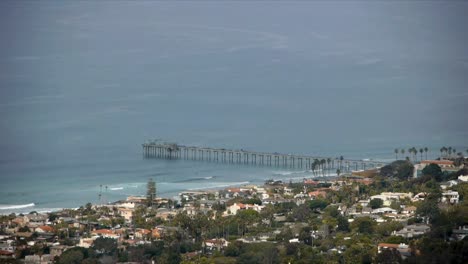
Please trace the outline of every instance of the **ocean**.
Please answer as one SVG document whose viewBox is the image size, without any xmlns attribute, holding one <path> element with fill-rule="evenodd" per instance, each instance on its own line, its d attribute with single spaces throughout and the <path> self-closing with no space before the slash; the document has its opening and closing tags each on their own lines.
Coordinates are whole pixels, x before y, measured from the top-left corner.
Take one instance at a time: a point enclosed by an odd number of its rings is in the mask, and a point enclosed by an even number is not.
<svg viewBox="0 0 468 264">
<path fill-rule="evenodd" d="M 361 159 L 394 160 L 394 148 L 429 147 L 429 157 L 436 157 L 441 146 L 454 146 L 459 152 L 468 149 L 468 129 L 458 114 L 468 112 L 466 103 L 468 76 L 468 38 L 463 23 L 444 19 L 435 21 L 427 10 L 436 10 L 463 19 L 467 5 L 461 2 L 441 9 L 436 3 L 377 3 L 373 4 L 347 3 L 236 3 L 190 2 L 179 3 L 159 2 L 65 2 L 0 2 L 0 134 L 0 213 L 42 211 L 78 207 L 88 202 L 96 203 L 114 201 L 130 195 L 144 195 L 147 181 L 151 178 L 156 181 L 159 196 L 173 197 L 183 190 L 195 190 L 245 184 L 260 184 L 268 179 L 297 180 L 312 176 L 310 172 L 278 168 L 243 166 L 179 160 L 143 159 L 141 144 L 147 140 L 160 139 L 186 145 L 228 148 Z"/>
</svg>

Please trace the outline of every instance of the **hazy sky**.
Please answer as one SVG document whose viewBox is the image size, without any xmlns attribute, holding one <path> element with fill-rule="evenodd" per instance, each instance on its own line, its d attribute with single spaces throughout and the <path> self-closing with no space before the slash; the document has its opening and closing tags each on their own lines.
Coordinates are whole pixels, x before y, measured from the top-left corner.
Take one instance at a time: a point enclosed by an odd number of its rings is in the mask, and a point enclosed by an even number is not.
<svg viewBox="0 0 468 264">
<path fill-rule="evenodd" d="M 353 148 L 364 145 L 400 146 L 417 145 L 468 145 L 467 105 L 468 93 L 468 3 L 460 1 L 399 1 L 263 2 L 141 2 L 106 1 L 50 2 L 0 1 L 0 146 L 3 152 L 15 150 L 16 155 L 25 156 L 26 152 L 41 153 L 52 148 L 59 153 L 79 148 L 97 149 L 100 144 L 105 146 L 122 145 L 138 146 L 144 139 L 158 137 L 193 144 L 241 146 L 247 145 L 265 149 L 273 148 L 288 151 L 308 152 L 310 148 L 323 149 L 331 145 Z"/>
</svg>

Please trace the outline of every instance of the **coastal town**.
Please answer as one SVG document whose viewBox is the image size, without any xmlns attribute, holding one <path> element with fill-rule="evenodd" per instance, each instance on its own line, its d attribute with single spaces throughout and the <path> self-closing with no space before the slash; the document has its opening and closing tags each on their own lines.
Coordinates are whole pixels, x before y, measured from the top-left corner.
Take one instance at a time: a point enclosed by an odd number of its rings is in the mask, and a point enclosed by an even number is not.
<svg viewBox="0 0 468 264">
<path fill-rule="evenodd" d="M 180 193 L 178 200 L 157 197 L 157 183 L 149 179 L 146 196 L 130 196 L 123 200 L 105 204 L 87 204 L 77 209 L 66 209 L 56 212 L 3 215 L 0 219 L 0 263 L 26 263 L 30 264 L 63 263 L 468 263 L 468 160 L 460 155 L 455 157 L 442 157 L 436 160 L 397 160 L 384 167 L 341 174 L 337 177 L 318 177 L 306 178 L 299 182 L 274 180 L 267 180 L 264 185 L 245 185 L 216 190 L 188 191 Z M 435 251 L 436 247 L 444 250 Z"/>
</svg>

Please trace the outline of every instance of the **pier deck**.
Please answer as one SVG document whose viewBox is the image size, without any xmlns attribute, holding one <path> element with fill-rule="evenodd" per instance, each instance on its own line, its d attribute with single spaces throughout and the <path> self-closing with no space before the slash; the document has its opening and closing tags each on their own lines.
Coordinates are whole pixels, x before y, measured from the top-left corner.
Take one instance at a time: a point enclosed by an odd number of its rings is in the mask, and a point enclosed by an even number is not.
<svg viewBox="0 0 468 264">
<path fill-rule="evenodd" d="M 225 163 L 277 167 L 282 167 L 294 169 L 303 169 L 310 170 L 322 168 L 328 170 L 332 170 L 339 169 L 343 172 L 348 172 L 354 170 L 363 170 L 385 166 L 386 162 L 381 162 L 369 160 L 356 160 L 340 158 L 325 157 L 301 155 L 261 152 L 254 151 L 226 149 L 222 148 L 216 148 L 189 146 L 180 145 L 173 143 L 153 143 L 142 144 L 143 148 L 143 154 L 145 158 L 183 159 L 217 162 Z"/>
</svg>

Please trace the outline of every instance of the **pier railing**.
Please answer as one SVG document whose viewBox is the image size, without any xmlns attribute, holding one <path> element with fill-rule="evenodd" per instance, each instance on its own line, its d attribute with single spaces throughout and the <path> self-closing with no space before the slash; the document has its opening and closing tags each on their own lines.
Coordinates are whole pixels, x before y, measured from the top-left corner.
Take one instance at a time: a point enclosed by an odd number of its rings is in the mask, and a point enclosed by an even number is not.
<svg viewBox="0 0 468 264">
<path fill-rule="evenodd" d="M 294 169 L 307 169 L 305 170 L 317 169 L 334 170 L 339 169 L 343 172 L 348 172 L 354 170 L 365 170 L 385 166 L 385 162 L 345 159 L 325 157 L 288 154 L 263 152 L 217 148 L 189 146 L 180 145 L 173 143 L 146 143 L 141 145 L 143 146 L 143 154 L 145 158 L 182 159 L 206 161 L 225 163 L 277 167 L 282 167 Z M 323 163 L 314 169 L 314 164 L 317 164 L 317 160 Z"/>
</svg>

